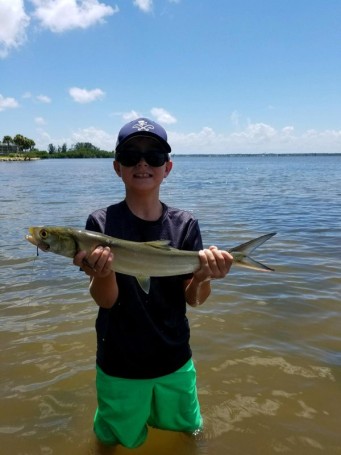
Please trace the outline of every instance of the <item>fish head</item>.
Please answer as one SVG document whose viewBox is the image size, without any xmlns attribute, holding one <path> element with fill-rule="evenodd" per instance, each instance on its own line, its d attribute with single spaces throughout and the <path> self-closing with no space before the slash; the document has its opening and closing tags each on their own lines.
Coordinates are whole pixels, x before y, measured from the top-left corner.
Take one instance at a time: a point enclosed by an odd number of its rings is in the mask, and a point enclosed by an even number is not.
<svg viewBox="0 0 341 455">
<path fill-rule="evenodd" d="M 44 226 L 34 226 L 29 228 L 29 234 L 25 236 L 26 240 L 36 246 L 41 250 L 45 252 L 49 251 L 60 255 L 73 258 L 78 251 L 77 243 L 72 234 L 72 231 L 65 228 Z"/>
</svg>

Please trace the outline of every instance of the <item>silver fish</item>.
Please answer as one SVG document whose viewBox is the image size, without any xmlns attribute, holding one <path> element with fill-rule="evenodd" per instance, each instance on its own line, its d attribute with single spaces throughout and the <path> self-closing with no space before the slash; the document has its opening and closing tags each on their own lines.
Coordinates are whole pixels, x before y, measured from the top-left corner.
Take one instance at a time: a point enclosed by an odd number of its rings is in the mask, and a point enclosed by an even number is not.
<svg viewBox="0 0 341 455">
<path fill-rule="evenodd" d="M 49 251 L 64 256 L 72 258 L 80 251 L 92 252 L 97 246 L 109 247 L 114 254 L 113 270 L 120 273 L 135 276 L 145 293 L 149 293 L 150 277 L 158 277 L 171 276 L 191 273 L 197 270 L 200 264 L 198 252 L 181 250 L 171 247 L 168 241 L 163 240 L 147 242 L 136 242 L 119 239 L 95 232 L 59 226 L 38 226 L 29 228 L 29 234 L 25 238 L 31 243 L 45 252 Z M 228 250 L 233 257 L 233 263 L 239 266 L 261 271 L 273 271 L 273 269 L 249 257 L 250 253 L 277 233 L 270 233 L 259 237 Z"/>
</svg>

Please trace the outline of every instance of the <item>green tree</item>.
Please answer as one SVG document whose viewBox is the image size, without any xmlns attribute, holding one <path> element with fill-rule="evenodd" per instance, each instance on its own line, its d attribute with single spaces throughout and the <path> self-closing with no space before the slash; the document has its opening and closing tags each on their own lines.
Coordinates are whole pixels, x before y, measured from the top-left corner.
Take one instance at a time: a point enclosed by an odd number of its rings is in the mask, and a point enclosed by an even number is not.
<svg viewBox="0 0 341 455">
<path fill-rule="evenodd" d="M 67 146 L 65 142 L 62 146 L 58 146 L 58 153 L 67 153 L 68 149 L 67 151 Z"/>
<path fill-rule="evenodd" d="M 17 134 L 13 139 L 13 143 L 18 146 L 19 150 L 23 151 L 25 139 L 23 135 Z"/>
<path fill-rule="evenodd" d="M 76 143 L 72 148 L 76 151 L 82 150 L 93 151 L 98 151 L 99 149 L 92 144 L 87 142 L 78 142 L 80 143 Z"/>
<path fill-rule="evenodd" d="M 53 144 L 49 144 L 48 147 L 48 153 L 51 154 L 55 154 L 56 152 L 56 148 Z"/>
<path fill-rule="evenodd" d="M 31 139 L 25 138 L 25 142 L 24 149 L 25 150 L 27 149 L 32 150 L 32 149 L 35 145 L 35 141 Z"/>
<path fill-rule="evenodd" d="M 35 145 L 35 143 L 33 140 L 23 136 L 24 135 L 17 134 L 13 139 L 13 143 L 16 144 L 21 151 L 27 150 L 31 150 Z"/>
<path fill-rule="evenodd" d="M 7 146 L 8 146 L 13 143 L 13 138 L 10 136 L 7 135 L 3 137 L 3 143 L 7 144 Z"/>
<path fill-rule="evenodd" d="M 10 145 L 13 144 L 13 140 L 11 136 L 5 135 L 2 142 L 7 145 L 7 154 L 10 150 Z"/>
</svg>

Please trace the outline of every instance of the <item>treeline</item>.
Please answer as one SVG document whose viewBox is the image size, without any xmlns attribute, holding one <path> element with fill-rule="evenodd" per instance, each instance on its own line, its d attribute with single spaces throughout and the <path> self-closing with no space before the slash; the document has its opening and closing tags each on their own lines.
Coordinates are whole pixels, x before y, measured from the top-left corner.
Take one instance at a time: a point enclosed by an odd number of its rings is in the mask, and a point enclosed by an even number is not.
<svg viewBox="0 0 341 455">
<path fill-rule="evenodd" d="M 101 150 L 92 150 L 81 149 L 77 150 L 69 150 L 65 152 L 61 153 L 57 152 L 52 154 L 45 151 L 41 151 L 35 150 L 25 153 L 25 157 L 29 158 L 52 159 L 90 158 L 113 158 L 114 156 L 113 152 L 109 152 Z"/>
<path fill-rule="evenodd" d="M 102 150 L 90 143 L 86 142 L 80 142 L 75 144 L 68 148 L 65 142 L 61 147 L 60 145 L 48 144 L 48 151 L 41 151 L 35 148 L 35 142 L 31 139 L 25 137 L 19 134 L 14 137 L 4 135 L 0 152 L 10 156 L 16 155 L 23 153 L 26 158 L 38 158 L 42 159 L 57 158 L 94 158 L 113 157 L 113 152 L 109 152 Z"/>
<path fill-rule="evenodd" d="M 96 158 L 113 157 L 113 152 L 109 152 L 102 150 L 95 146 L 90 143 L 84 142 L 86 143 L 80 142 L 70 147 L 69 149 L 65 143 L 61 146 L 56 146 L 52 144 L 49 144 L 47 152 L 38 152 L 40 153 L 39 157 L 42 158 L 46 157 L 47 158 Z M 40 155 L 43 153 L 45 155 Z"/>
</svg>

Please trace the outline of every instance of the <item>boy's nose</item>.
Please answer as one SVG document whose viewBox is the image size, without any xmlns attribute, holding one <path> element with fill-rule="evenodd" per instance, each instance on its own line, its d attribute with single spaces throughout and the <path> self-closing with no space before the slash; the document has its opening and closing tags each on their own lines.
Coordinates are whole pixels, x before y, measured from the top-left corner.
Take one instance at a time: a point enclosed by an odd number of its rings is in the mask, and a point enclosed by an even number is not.
<svg viewBox="0 0 341 455">
<path fill-rule="evenodd" d="M 139 160 L 138 165 L 146 165 L 148 164 L 143 156 L 141 156 L 140 161 Z"/>
</svg>

